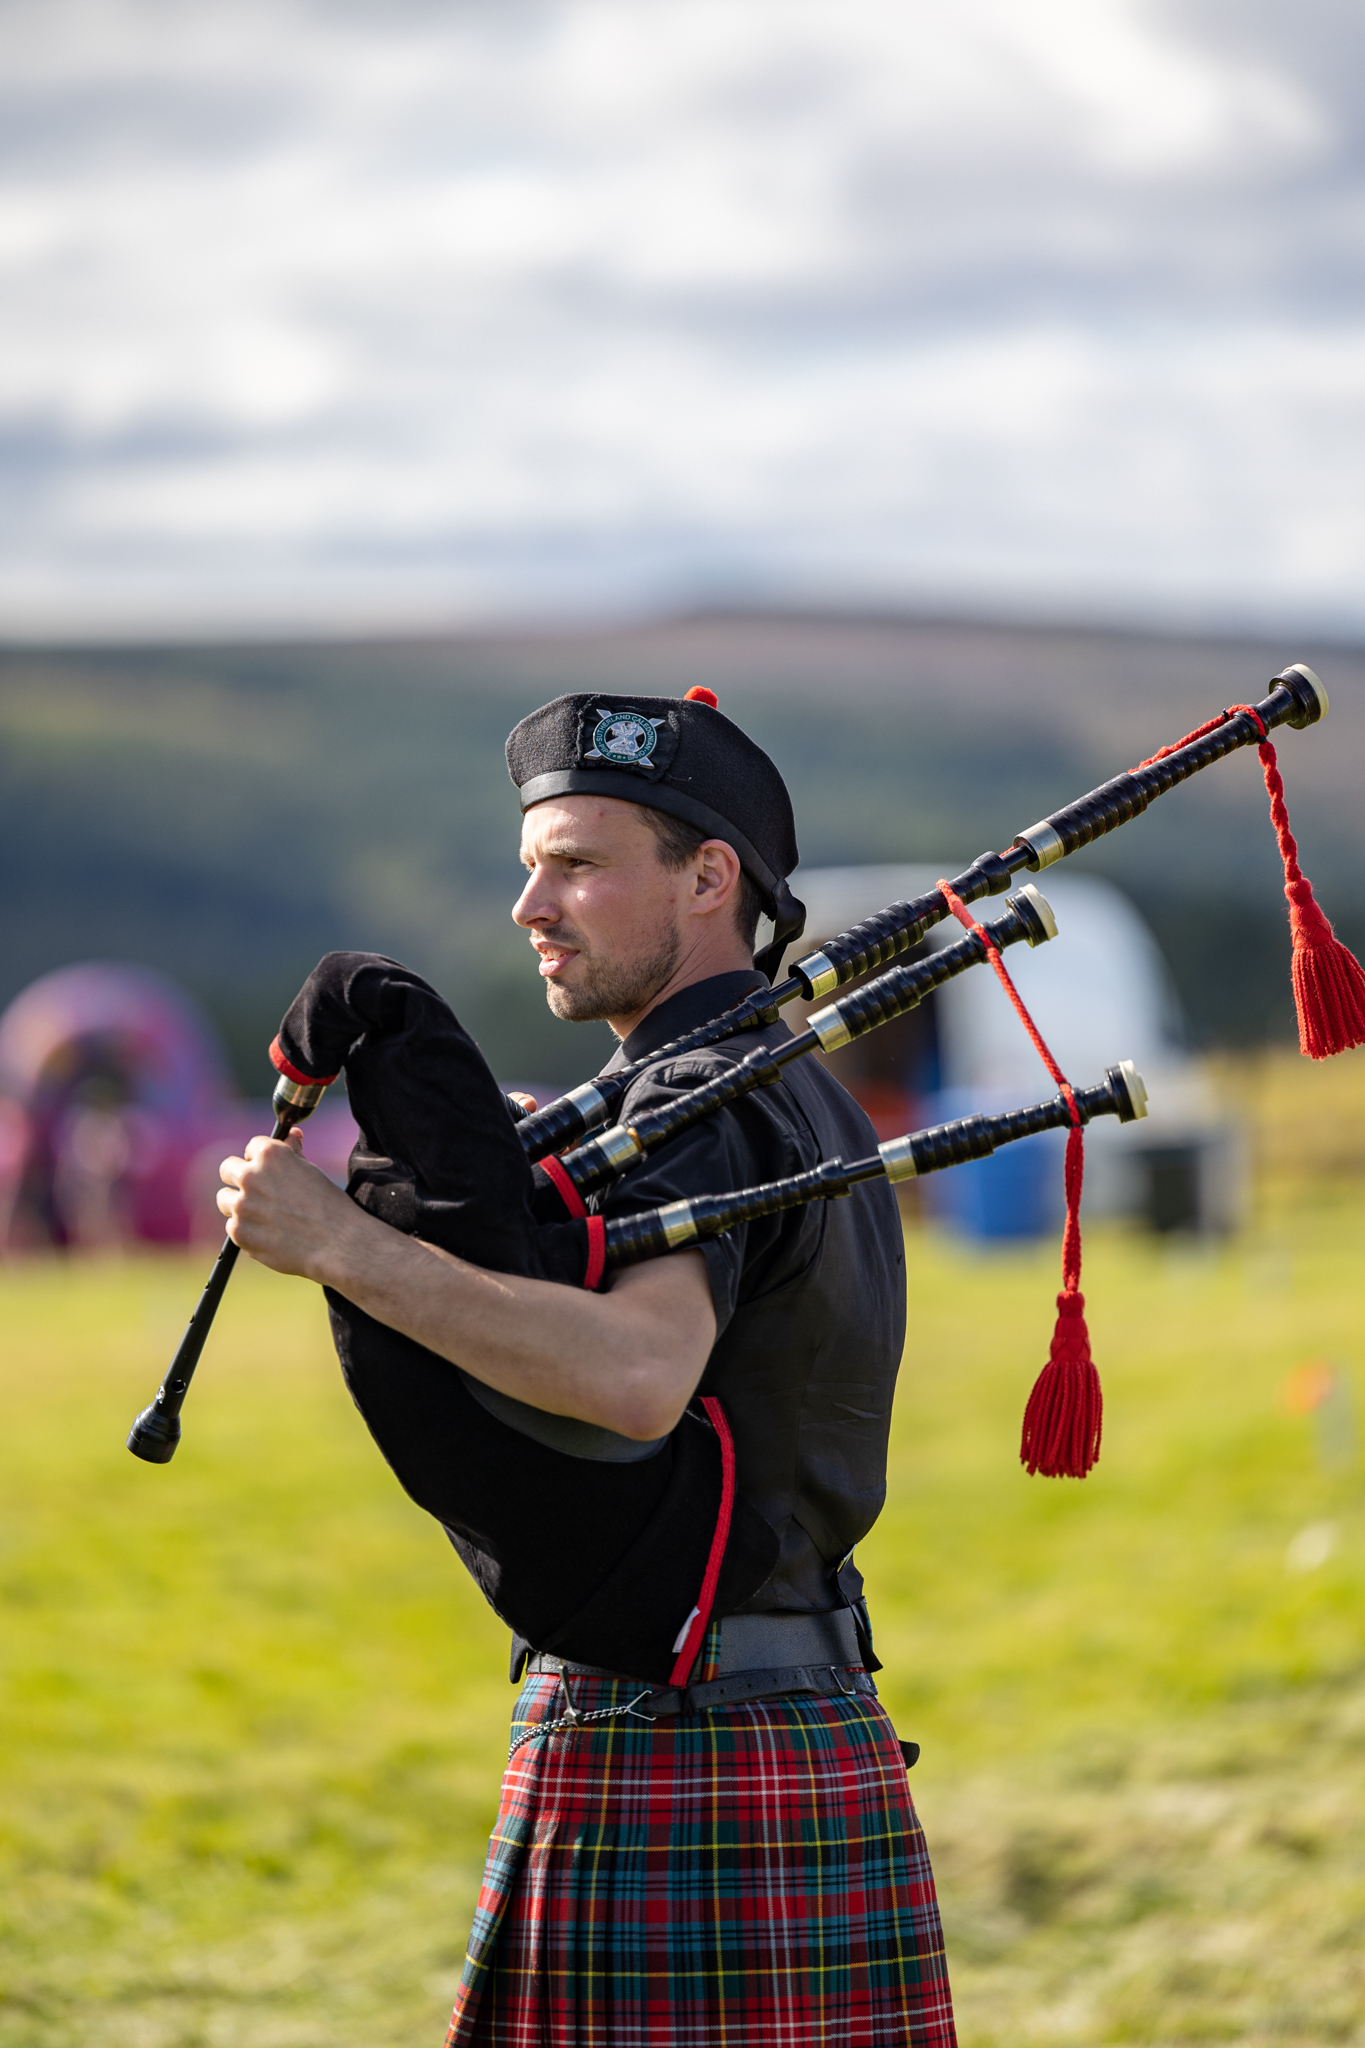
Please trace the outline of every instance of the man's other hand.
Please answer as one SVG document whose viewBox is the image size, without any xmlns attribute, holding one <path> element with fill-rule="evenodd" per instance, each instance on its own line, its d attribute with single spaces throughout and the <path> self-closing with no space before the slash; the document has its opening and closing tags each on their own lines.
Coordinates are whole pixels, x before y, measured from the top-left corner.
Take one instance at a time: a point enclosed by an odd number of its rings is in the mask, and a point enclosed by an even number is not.
<svg viewBox="0 0 1365 2048">
<path fill-rule="evenodd" d="M 217 1206 L 227 1221 L 227 1235 L 257 1261 L 277 1271 L 304 1278 L 321 1279 L 325 1253 L 335 1251 L 339 1235 L 347 1233 L 360 1213 L 342 1190 L 303 1157 L 302 1134 L 296 1128 L 281 1142 L 262 1135 L 249 1140 L 244 1157 L 228 1157 L 219 1168 L 224 1185 L 217 1194 Z"/>
</svg>

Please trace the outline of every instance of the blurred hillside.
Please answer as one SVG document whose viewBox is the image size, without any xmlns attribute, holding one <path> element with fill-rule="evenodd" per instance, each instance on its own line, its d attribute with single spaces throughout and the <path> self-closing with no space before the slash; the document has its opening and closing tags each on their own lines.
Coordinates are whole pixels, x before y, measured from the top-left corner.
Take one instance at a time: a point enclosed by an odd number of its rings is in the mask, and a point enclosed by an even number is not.
<svg viewBox="0 0 1365 2048">
<path fill-rule="evenodd" d="M 263 1051 L 283 1007 L 319 953 L 332 945 L 380 949 L 410 961 L 450 995 L 505 1074 L 568 1081 L 592 1071 L 608 1042 L 603 1026 L 569 1031 L 552 1023 L 507 910 L 518 888 L 516 805 L 501 760 L 505 732 L 523 712 L 566 688 L 676 693 L 703 681 L 780 762 L 793 790 L 805 863 L 915 859 L 961 862 L 1178 736 L 1227 703 L 1257 697 L 1284 662 L 1306 658 L 1323 676 L 1335 705 L 1329 727 L 1282 741 L 1291 815 L 1320 897 L 1353 947 L 1365 946 L 1355 881 L 1365 867 L 1364 649 L 892 618 L 713 615 L 617 628 L 369 644 L 0 649 L 1 1001 L 45 969 L 82 957 L 129 958 L 161 967 L 202 997 L 225 1030 L 243 1085 L 259 1090 Z M 1258 767 L 1250 755 L 1212 771 L 1073 865 L 1120 881 L 1148 915 L 1170 960 L 1196 1043 L 1256 1044 L 1292 1031 L 1281 880 Z"/>
</svg>

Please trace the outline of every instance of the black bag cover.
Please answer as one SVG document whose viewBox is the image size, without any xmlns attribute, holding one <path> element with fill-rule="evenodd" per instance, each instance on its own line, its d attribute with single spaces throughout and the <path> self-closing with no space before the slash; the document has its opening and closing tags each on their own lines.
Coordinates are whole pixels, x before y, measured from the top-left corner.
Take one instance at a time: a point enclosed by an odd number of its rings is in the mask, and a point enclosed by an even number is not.
<svg viewBox="0 0 1365 2048">
<path fill-rule="evenodd" d="M 370 1317 L 329 1288 L 332 1333 L 349 1390 L 379 1448 L 411 1498 L 438 1519 L 495 1610 L 533 1647 L 643 1678 L 667 1680 L 674 1662 L 672 1644 L 699 1597 L 722 1493 L 719 1441 L 701 1410 L 690 1408 L 657 1453 L 623 1464 L 576 1457 L 537 1442 L 483 1408 L 450 1362 Z M 360 1138 L 351 1158 L 347 1193 L 377 1219 L 486 1268 L 581 1287 L 588 1260 L 587 1224 L 567 1219 L 551 1181 L 526 1161 L 509 1105 L 475 1044 L 441 997 L 415 973 L 380 955 L 335 952 L 324 957 L 290 1008 L 279 1031 L 278 1050 L 297 1072 L 318 1078 L 344 1071 Z M 777 1535 L 741 1494 L 737 1496 L 714 1611 L 721 1614 L 755 1593 L 777 1561 Z"/>
</svg>

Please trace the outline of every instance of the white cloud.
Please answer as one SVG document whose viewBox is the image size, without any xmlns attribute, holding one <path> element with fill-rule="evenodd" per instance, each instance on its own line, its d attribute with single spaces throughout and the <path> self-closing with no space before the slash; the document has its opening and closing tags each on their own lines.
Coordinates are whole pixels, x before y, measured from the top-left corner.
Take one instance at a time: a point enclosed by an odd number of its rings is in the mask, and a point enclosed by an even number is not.
<svg viewBox="0 0 1365 2048">
<path fill-rule="evenodd" d="M 247 0 L 9 0 L 0 101 L 0 423 L 13 508 L 0 525 L 0 624 L 318 622 L 733 592 L 1185 609 L 1318 608 L 1365 623 L 1357 576 L 1365 407 L 1351 110 L 1249 32 L 1125 0 L 723 0 L 547 0 L 545 5 L 251 5 Z"/>
</svg>

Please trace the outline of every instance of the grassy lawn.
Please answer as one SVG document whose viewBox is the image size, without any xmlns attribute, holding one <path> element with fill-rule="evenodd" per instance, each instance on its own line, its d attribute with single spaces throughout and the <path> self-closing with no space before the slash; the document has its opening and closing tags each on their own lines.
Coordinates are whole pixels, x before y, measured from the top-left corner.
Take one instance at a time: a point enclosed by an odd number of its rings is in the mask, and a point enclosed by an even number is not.
<svg viewBox="0 0 1365 2048">
<path fill-rule="evenodd" d="M 913 1781 L 940 1874 L 965 2043 L 1365 2043 L 1365 1507 L 1357 1468 L 1319 1463 L 1311 1419 L 1285 1409 L 1284 1377 L 1310 1357 L 1339 1363 L 1365 1396 L 1359 1274 L 1365 1215 L 1365 1065 L 1348 1060 L 1326 1075 L 1278 1062 L 1255 1071 L 1262 1174 L 1256 1221 L 1243 1242 L 1211 1253 L 1096 1232 L 1087 1242 L 1086 1287 L 1108 1402 L 1104 1459 L 1084 1485 L 1028 1481 L 1016 1464 L 1018 1416 L 1049 1335 L 1056 1249 L 988 1260 L 911 1236 L 912 1331 L 897 1419 L 890 1507 L 862 1552 L 898 1730 L 925 1745 Z M 20 2048 L 379 2048 L 442 2038 L 506 1744 L 505 1639 L 434 1528 L 399 1495 L 348 1405 L 313 1291 L 248 1267 L 234 1282 L 171 1468 L 142 1467 L 122 1450 L 203 1278 L 203 1259 L 14 1267 L 0 1277 L 6 1462 L 0 1501 L 0 2044 Z"/>
</svg>

